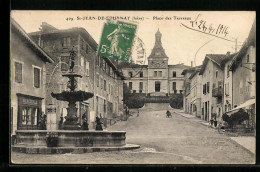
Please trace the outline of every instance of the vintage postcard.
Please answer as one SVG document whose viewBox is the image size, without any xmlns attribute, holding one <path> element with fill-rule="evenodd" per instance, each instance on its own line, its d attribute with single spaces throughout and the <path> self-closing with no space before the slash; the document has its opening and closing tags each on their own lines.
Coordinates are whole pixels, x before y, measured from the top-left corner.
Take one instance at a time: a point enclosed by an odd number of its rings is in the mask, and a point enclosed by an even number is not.
<svg viewBox="0 0 260 172">
<path fill-rule="evenodd" d="M 58 11 L 32 11 L 12 10 L 10 22 L 10 79 L 11 87 L 10 94 L 11 100 L 10 115 L 11 163 L 16 164 L 255 164 L 256 134 L 256 11 L 250 11 Z"/>
</svg>

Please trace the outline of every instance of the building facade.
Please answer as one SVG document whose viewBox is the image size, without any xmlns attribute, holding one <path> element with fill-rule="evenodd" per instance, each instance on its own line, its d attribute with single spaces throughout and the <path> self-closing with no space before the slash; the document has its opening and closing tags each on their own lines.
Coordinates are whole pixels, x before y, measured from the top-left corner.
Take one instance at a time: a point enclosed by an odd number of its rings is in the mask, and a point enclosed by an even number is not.
<svg viewBox="0 0 260 172">
<path fill-rule="evenodd" d="M 251 30 L 247 39 L 236 56 L 235 56 L 230 65 L 230 69 L 232 73 L 232 83 L 233 81 L 232 88 L 233 95 L 232 97 L 233 109 L 244 108 L 249 115 L 249 124 L 253 127 L 255 128 L 256 108 L 255 100 L 256 98 L 256 71 L 255 73 L 256 67 L 256 20 L 255 20 L 252 26 Z"/>
<path fill-rule="evenodd" d="M 198 67 L 191 75 L 189 78 L 190 80 L 190 103 L 191 115 L 195 116 L 199 118 L 201 118 L 201 83 L 202 79 L 200 74 L 199 76 L 200 67 Z"/>
<path fill-rule="evenodd" d="M 30 36 L 47 52 L 55 59 L 55 63 L 47 66 L 47 70 L 46 101 L 48 114 L 47 115 L 47 123 L 50 129 L 58 129 L 58 123 L 61 116 L 65 117 L 67 114 L 66 108 L 68 103 L 57 100 L 51 96 L 51 92 L 58 93 L 67 90 L 67 78 L 62 77 L 62 74 L 68 72 L 69 60 L 69 51 L 74 50 L 76 54 L 74 62 L 75 63 L 74 72 L 81 74 L 83 77 L 77 80 L 77 90 L 80 90 L 93 93 L 94 94 L 93 98 L 83 102 L 77 102 L 79 122 L 81 125 L 82 121 L 81 117 L 85 112 L 88 117 L 88 122 L 94 126 L 95 116 L 102 116 L 106 125 L 106 119 L 107 119 L 114 114 L 118 115 L 121 107 L 122 107 L 122 90 L 123 86 L 122 75 L 118 72 L 114 63 L 110 59 L 96 56 L 97 44 L 88 32 L 83 28 L 75 28 L 60 30 L 48 24 L 43 22 L 41 26 L 41 31 L 30 33 Z"/>
<path fill-rule="evenodd" d="M 39 129 L 38 127 L 40 115 L 43 111 L 44 114 L 46 105 L 45 101 L 46 91 L 46 66 L 49 63 L 53 63 L 54 61 L 43 49 L 38 46 L 20 26 L 11 17 L 11 30 L 10 37 L 11 35 L 10 44 L 11 48 L 10 55 L 10 77 L 11 89 L 10 93 L 11 99 L 11 134 L 14 135 L 16 130 L 30 130 Z"/>
<path fill-rule="evenodd" d="M 125 66 L 121 69 L 123 73 L 126 78 L 125 82 L 129 87 L 133 93 L 144 93 L 147 95 L 157 95 L 164 96 L 172 94 L 182 94 L 183 90 L 183 86 L 184 80 L 183 76 L 181 74 L 183 70 L 190 67 L 182 64 L 168 65 L 168 58 L 166 54 L 164 48 L 163 50 L 161 39 L 162 35 L 158 30 L 155 35 L 155 44 L 149 57 L 148 58 L 148 65 L 133 65 Z"/>
<path fill-rule="evenodd" d="M 207 121 L 211 120 L 213 114 L 217 115 L 215 116 L 218 121 L 222 115 L 223 111 L 222 106 L 224 88 L 223 90 L 224 82 L 224 62 L 225 62 L 233 58 L 234 54 L 230 55 L 229 51 L 227 54 L 206 54 L 206 56 L 204 60 L 199 74 L 202 76 L 202 93 L 201 97 L 202 107 L 202 113 L 203 119 Z"/>
</svg>

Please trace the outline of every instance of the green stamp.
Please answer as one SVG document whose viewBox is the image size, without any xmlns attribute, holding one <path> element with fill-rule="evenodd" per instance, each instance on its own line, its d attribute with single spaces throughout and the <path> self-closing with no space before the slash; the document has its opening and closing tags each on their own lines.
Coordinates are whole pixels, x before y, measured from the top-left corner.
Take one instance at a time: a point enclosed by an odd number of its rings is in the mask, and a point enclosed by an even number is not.
<svg viewBox="0 0 260 172">
<path fill-rule="evenodd" d="M 119 21 L 115 23 L 108 21 L 108 22 L 104 24 L 104 26 L 99 46 L 97 53 L 98 56 L 108 57 L 109 58 L 113 58 L 124 61 L 129 61 L 131 55 L 132 47 L 134 40 L 137 27 L 137 25 L 135 24 Z"/>
</svg>

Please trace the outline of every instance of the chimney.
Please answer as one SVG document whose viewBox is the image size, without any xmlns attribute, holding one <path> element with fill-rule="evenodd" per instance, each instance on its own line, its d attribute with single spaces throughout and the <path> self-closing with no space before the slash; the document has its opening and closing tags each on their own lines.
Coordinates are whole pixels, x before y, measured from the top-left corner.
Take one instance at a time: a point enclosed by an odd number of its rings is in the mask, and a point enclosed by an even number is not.
<svg viewBox="0 0 260 172">
<path fill-rule="evenodd" d="M 229 52 L 228 50 L 227 55 L 230 55 L 230 51 Z"/>
<path fill-rule="evenodd" d="M 193 61 L 191 61 L 191 67 L 193 67 Z"/>
</svg>

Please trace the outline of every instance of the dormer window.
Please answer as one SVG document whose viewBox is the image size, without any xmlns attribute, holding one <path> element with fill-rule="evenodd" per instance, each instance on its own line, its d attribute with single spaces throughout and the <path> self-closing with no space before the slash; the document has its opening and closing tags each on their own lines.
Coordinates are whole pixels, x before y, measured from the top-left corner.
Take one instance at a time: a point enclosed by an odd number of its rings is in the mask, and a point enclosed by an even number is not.
<svg viewBox="0 0 260 172">
<path fill-rule="evenodd" d="M 133 78 L 131 77 L 133 77 L 133 73 L 131 72 L 129 72 L 129 77 Z"/>
</svg>

